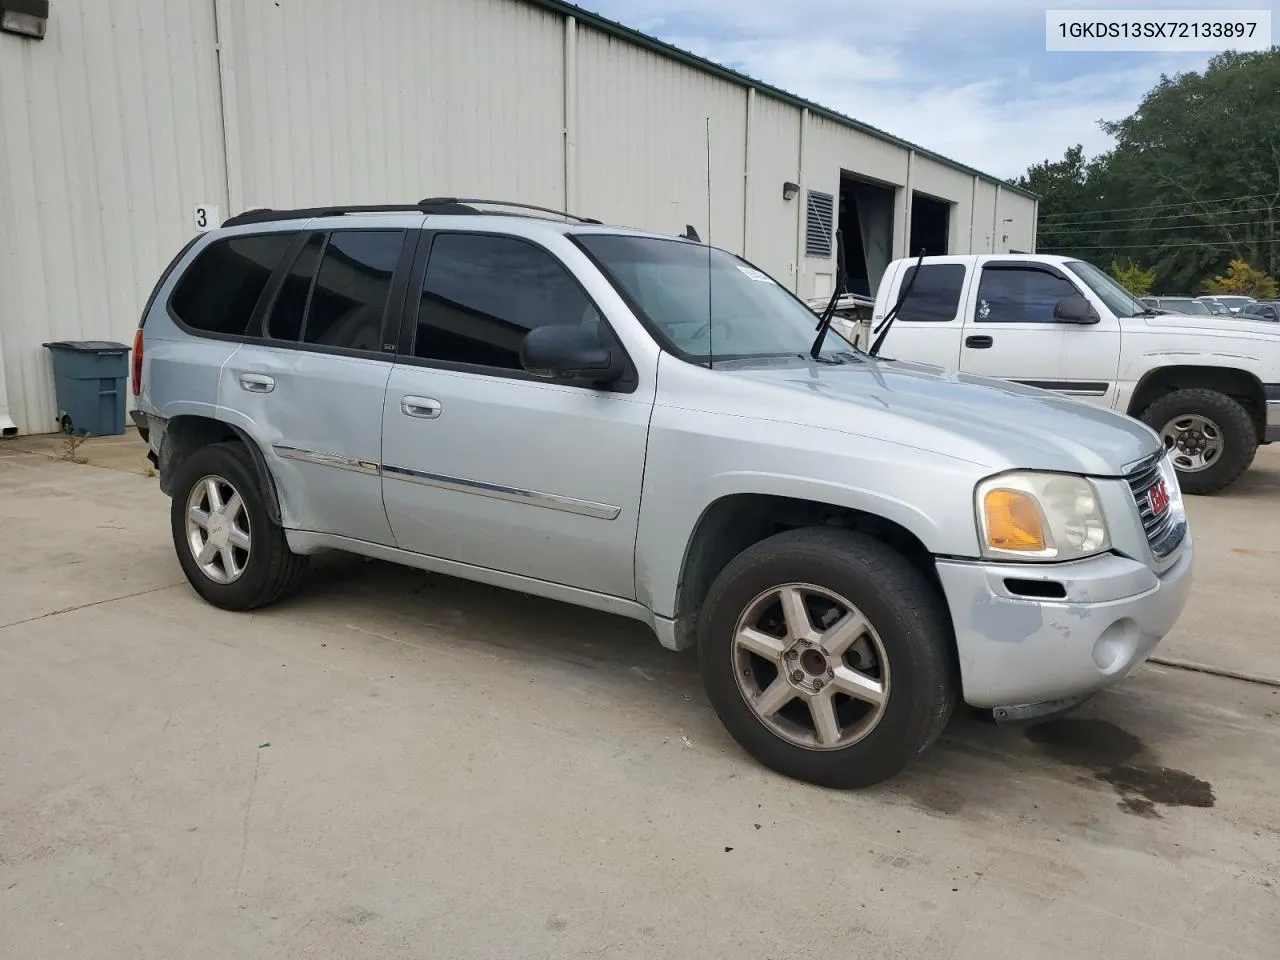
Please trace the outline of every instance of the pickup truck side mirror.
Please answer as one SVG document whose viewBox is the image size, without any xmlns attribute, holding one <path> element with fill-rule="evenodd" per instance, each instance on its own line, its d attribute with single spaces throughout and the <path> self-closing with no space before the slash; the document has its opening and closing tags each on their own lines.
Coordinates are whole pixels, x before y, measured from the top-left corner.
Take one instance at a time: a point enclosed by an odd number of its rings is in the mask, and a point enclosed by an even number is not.
<svg viewBox="0 0 1280 960">
<path fill-rule="evenodd" d="M 612 383 L 620 378 L 624 371 L 621 355 L 618 351 L 602 344 L 595 331 L 579 325 L 546 325 L 529 330 L 521 343 L 520 356 L 521 366 L 529 373 L 540 378 L 579 380 L 601 385 Z"/>
<path fill-rule="evenodd" d="M 1055 306 L 1053 315 L 1056 322 L 1085 325 L 1095 324 L 1099 322 L 1099 315 L 1087 299 L 1081 295 L 1072 295 L 1059 300 Z"/>
</svg>

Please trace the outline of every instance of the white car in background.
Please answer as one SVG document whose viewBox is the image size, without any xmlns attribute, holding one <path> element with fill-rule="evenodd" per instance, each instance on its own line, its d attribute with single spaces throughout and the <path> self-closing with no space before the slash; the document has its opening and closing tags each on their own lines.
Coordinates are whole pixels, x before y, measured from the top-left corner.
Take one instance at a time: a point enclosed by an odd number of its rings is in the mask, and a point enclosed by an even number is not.
<svg viewBox="0 0 1280 960">
<path fill-rule="evenodd" d="M 1195 299 L 1205 302 L 1216 302 L 1221 304 L 1227 308 L 1231 314 L 1238 314 L 1243 307 L 1256 302 L 1254 298 L 1245 296 L 1227 295 L 1207 295 L 1198 297 Z"/>
</svg>

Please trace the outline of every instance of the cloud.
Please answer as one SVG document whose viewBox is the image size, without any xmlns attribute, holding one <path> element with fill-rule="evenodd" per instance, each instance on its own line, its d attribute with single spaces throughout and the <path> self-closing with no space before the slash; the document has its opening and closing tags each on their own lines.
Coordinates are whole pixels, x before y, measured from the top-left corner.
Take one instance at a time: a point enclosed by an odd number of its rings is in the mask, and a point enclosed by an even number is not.
<svg viewBox="0 0 1280 960">
<path fill-rule="evenodd" d="M 1203 67 L 1208 55 L 1047 53 L 1044 48 L 1044 9 L 1019 0 L 974 0 L 963 6 L 944 0 L 900 0 L 871 14 L 852 12 L 847 0 L 704 0 L 694 5 L 685 0 L 596 0 L 601 13 L 695 53 L 992 174 L 1015 177 L 1031 163 L 1060 156 L 1067 147 L 1080 142 L 1091 155 L 1111 146 L 1097 121 L 1127 117 L 1162 74 Z M 1097 6 L 1097 0 L 1054 0 L 1054 9 Z M 1129 0 L 1129 7 L 1152 6 L 1151 2 Z"/>
</svg>

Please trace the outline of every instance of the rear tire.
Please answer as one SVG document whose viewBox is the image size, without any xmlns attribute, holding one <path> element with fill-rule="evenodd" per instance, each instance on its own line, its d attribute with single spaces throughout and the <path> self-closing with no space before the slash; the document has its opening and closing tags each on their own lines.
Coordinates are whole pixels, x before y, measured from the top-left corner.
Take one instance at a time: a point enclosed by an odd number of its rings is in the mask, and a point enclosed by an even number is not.
<svg viewBox="0 0 1280 960">
<path fill-rule="evenodd" d="M 1252 463 L 1258 444 L 1258 435 L 1251 415 L 1238 401 L 1218 391 L 1199 388 L 1179 389 L 1158 399 L 1142 412 L 1140 419 L 1160 435 L 1177 471 L 1180 489 L 1186 493 L 1200 495 L 1215 494 L 1235 482 Z"/>
<path fill-rule="evenodd" d="M 241 442 L 224 442 L 200 448 L 183 461 L 176 474 L 171 505 L 171 531 L 179 562 L 192 587 L 208 602 L 223 609 L 242 611 L 270 605 L 295 590 L 304 575 L 309 558 L 290 551 L 282 528 L 268 517 L 265 497 L 249 452 Z"/>
<path fill-rule="evenodd" d="M 955 708 L 958 687 L 951 624 L 939 592 L 903 556 L 877 540 L 849 530 L 809 528 L 781 533 L 754 545 L 732 560 L 714 581 L 700 613 L 698 647 L 703 682 L 712 705 L 733 738 L 762 764 L 789 777 L 827 787 L 860 788 L 883 781 L 902 771 L 940 735 Z"/>
</svg>

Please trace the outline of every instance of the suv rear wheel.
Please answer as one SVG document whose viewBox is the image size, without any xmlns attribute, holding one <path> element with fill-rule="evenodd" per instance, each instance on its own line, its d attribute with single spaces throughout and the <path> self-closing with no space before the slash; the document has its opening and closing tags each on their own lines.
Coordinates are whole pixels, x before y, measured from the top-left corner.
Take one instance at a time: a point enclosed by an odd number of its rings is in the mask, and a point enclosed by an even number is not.
<svg viewBox="0 0 1280 960">
<path fill-rule="evenodd" d="M 949 623 L 939 594 L 905 558 L 881 542 L 853 531 L 805 529 L 778 534 L 744 551 L 724 569 L 713 584 L 700 615 L 698 647 L 703 683 L 720 719 L 739 744 L 763 764 L 787 776 L 825 786 L 847 788 L 868 786 L 898 774 L 939 736 L 957 702 Z"/>
<path fill-rule="evenodd" d="M 228 610 L 247 610 L 273 603 L 298 586 L 308 559 L 289 550 L 282 528 L 271 521 L 250 455 L 241 442 L 226 442 L 203 447 L 189 456 L 181 465 L 175 480 L 171 511 L 172 536 L 180 564 L 191 585 L 209 603 Z"/>
<path fill-rule="evenodd" d="M 1249 412 L 1236 400 L 1215 390 L 1191 388 L 1177 390 L 1162 397 L 1142 412 L 1140 419 L 1159 433 L 1177 473 L 1180 487 L 1186 493 L 1202 495 L 1217 493 L 1235 481 L 1252 464 L 1258 444 L 1257 432 Z"/>
</svg>

